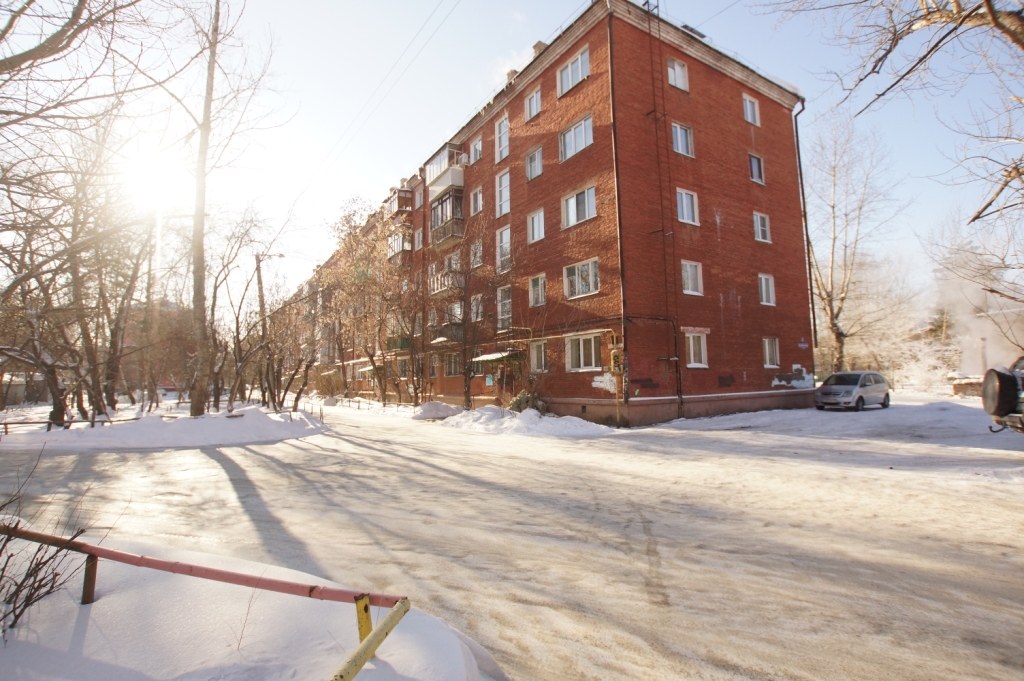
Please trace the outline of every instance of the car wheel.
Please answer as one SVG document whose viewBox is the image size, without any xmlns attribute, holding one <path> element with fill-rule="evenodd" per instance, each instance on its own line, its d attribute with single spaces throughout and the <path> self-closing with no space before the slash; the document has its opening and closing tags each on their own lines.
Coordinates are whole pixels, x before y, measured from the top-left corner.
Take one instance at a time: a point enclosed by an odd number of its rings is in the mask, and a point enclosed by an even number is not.
<svg viewBox="0 0 1024 681">
<path fill-rule="evenodd" d="M 854 411 L 859 412 L 863 410 L 865 403 L 863 397 L 858 397 L 853 408 Z"/>
<path fill-rule="evenodd" d="M 815 408 L 818 410 L 823 410 L 826 408 L 822 405 L 815 405 Z"/>
<path fill-rule="evenodd" d="M 881 405 L 884 410 L 890 406 L 890 396 L 887 392 Z"/>
</svg>

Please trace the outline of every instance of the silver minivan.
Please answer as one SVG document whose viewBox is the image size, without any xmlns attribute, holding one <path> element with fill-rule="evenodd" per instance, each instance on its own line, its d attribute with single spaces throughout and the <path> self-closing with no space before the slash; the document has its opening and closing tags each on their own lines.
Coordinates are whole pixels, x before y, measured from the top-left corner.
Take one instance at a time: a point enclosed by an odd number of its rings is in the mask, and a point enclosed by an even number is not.
<svg viewBox="0 0 1024 681">
<path fill-rule="evenodd" d="M 879 405 L 883 408 L 888 408 L 890 404 L 889 386 L 884 378 L 879 374 L 871 372 L 838 372 L 827 378 L 816 390 L 814 396 L 815 406 L 819 411 L 831 406 L 859 411 L 868 405 Z"/>
</svg>

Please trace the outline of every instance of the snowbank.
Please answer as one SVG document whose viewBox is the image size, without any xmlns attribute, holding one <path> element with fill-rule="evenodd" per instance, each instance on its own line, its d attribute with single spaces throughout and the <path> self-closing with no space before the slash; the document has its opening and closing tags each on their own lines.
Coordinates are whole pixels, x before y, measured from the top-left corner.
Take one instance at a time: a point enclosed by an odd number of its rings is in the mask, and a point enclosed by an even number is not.
<svg viewBox="0 0 1024 681">
<path fill-rule="evenodd" d="M 155 413 L 145 414 L 137 421 L 123 422 L 90 428 L 85 423 L 69 430 L 57 429 L 46 432 L 44 426 L 35 426 L 32 432 L 14 432 L 2 438 L 3 445 L 41 446 L 45 441 L 47 449 L 82 448 L 87 449 L 104 448 L 194 447 L 212 445 L 233 445 L 260 442 L 269 442 L 302 437 L 322 432 L 324 427 L 303 412 L 275 414 L 269 414 L 254 406 L 236 410 L 231 418 L 225 411 L 191 419 L 183 413 L 172 415 L 178 418 L 165 418 Z M 13 423 L 24 418 L 9 413 L 8 418 Z"/>
<path fill-rule="evenodd" d="M 445 419 L 460 414 L 464 411 L 462 407 L 451 405 L 436 401 L 431 401 L 417 407 L 414 411 L 412 418 L 415 420 L 436 420 Z"/>
<path fill-rule="evenodd" d="M 377 401 L 373 401 L 360 398 L 338 399 L 336 407 L 356 410 L 372 415 L 405 418 L 410 418 L 414 420 L 441 420 L 463 412 L 463 408 L 436 401 L 431 401 L 415 407 L 409 404 L 383 404 Z"/>
<path fill-rule="evenodd" d="M 533 409 L 527 409 L 520 413 L 513 412 L 489 405 L 448 418 L 442 422 L 443 426 L 496 434 L 515 434 L 533 436 L 578 437 L 599 437 L 616 432 L 612 428 L 569 416 L 558 417 L 553 415 L 542 416 L 539 412 Z"/>
<path fill-rule="evenodd" d="M 178 679 L 200 681 L 219 679 L 329 679 L 358 643 L 354 606 L 264 591 L 103 561 L 98 570 L 97 601 L 88 607 L 77 604 L 81 580 L 77 576 L 65 591 L 43 599 L 8 635 L 8 643 L 0 651 L 0 675 L 5 679 L 100 681 L 135 681 L 139 679 Z M 487 651 L 442 621 L 414 608 L 405 616 L 359 675 L 360 681 L 501 681 L 507 678 Z M 127 551 L 273 578 L 337 586 L 342 586 L 301 572 L 242 560 L 126 542 L 115 547 Z M 376 622 L 384 613 L 371 612 Z"/>
</svg>

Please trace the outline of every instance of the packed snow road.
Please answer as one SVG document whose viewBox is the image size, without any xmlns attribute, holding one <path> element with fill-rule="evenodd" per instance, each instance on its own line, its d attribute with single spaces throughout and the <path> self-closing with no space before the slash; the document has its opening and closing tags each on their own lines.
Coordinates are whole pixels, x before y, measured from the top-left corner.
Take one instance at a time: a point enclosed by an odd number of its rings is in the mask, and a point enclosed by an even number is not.
<svg viewBox="0 0 1024 681">
<path fill-rule="evenodd" d="M 514 679 L 869 679 L 1021 679 L 1024 664 L 1024 435 L 988 433 L 988 420 L 977 402 L 904 395 L 889 409 L 858 413 L 774 412 L 690 421 L 587 438 L 490 434 L 339 408 L 325 410 L 328 430 L 304 439 L 258 445 L 44 454 L 31 486 L 36 506 L 45 499 L 79 503 L 85 522 L 115 538 L 136 539 L 270 563 L 385 592 L 406 593 L 417 607 L 443 618 L 485 646 Z M 34 454 L 22 446 L 0 443 L 2 483 L 9 484 Z"/>
</svg>

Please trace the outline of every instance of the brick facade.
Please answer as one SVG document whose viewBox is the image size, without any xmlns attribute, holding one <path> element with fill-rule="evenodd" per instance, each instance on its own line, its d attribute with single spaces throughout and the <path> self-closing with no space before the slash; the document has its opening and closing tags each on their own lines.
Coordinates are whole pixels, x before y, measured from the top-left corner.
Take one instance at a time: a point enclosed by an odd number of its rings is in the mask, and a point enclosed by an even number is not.
<svg viewBox="0 0 1024 681">
<path fill-rule="evenodd" d="M 507 354 L 471 380 L 476 402 L 503 399 L 532 386 L 557 413 L 639 424 L 692 415 L 806 404 L 812 361 L 809 296 L 794 117 L 799 96 L 709 47 L 706 43 L 623 0 L 595 3 L 549 46 L 539 44 L 535 59 L 446 145 L 463 183 L 430 177 L 429 164 L 403 186 L 423 202 L 383 229 L 422 230 L 423 247 L 407 254 L 410 281 L 424 281 L 418 304 L 425 320 L 453 300 L 464 301 L 463 342 L 427 332 L 410 340 L 422 354 Z M 442 188 L 462 193 L 463 236 L 431 244 L 431 196 Z M 600 289 L 585 296 L 566 298 L 566 267 L 596 259 Z M 459 252 L 459 286 L 445 294 L 430 294 L 430 271 L 442 271 L 452 252 Z M 589 117 L 593 143 L 564 159 L 561 134 Z M 436 378 L 428 378 L 430 394 L 461 403 L 464 378 L 444 376 L 440 366 Z M 570 341 L 584 363 L 590 341 L 571 341 L 582 333 L 594 338 L 600 359 L 591 371 L 570 371 L 566 354 Z M 590 187 L 597 214 L 567 227 L 565 198 L 584 192 L 580 210 L 586 211 Z M 586 51 L 590 74 L 562 93 L 559 72 Z M 677 188 L 696 194 L 697 225 L 678 220 Z M 702 295 L 683 293 L 682 261 L 700 263 Z M 530 341 L 547 339 L 547 372 L 528 372 Z M 703 333 L 704 367 L 689 366 L 686 333 Z M 688 127 L 692 136 L 692 156 L 673 151 L 673 124 Z M 511 324 L 499 330 L 498 288 L 511 287 Z M 511 268 L 500 272 L 498 232 L 509 226 Z M 529 244 L 527 218 L 543 209 L 544 237 Z M 531 278 L 546 275 L 545 304 L 531 307 Z M 498 216 L 498 178 L 508 170 L 509 211 Z M 758 275 L 769 275 L 774 281 L 774 305 L 761 304 Z M 687 89 L 669 84 L 670 59 L 685 66 Z M 526 155 L 542 149 L 543 172 L 528 180 Z M 498 159 L 497 124 L 508 120 L 508 155 Z M 768 216 L 770 240 L 755 239 L 755 212 Z M 757 101 L 758 125 L 744 119 L 744 96 Z M 483 297 L 483 320 L 470 322 L 471 297 Z M 540 112 L 527 119 L 526 100 L 540 88 Z M 763 183 L 751 180 L 751 153 L 761 160 Z M 778 362 L 769 368 L 765 339 L 776 339 Z M 612 351 L 621 352 L 625 372 L 611 372 Z M 471 194 L 481 189 L 483 209 L 471 215 Z M 474 243 L 482 242 L 482 265 L 472 266 Z M 477 139 L 483 144 L 479 160 L 470 157 Z"/>
</svg>

